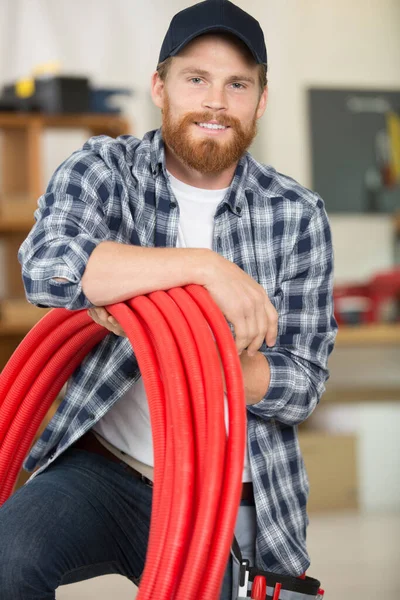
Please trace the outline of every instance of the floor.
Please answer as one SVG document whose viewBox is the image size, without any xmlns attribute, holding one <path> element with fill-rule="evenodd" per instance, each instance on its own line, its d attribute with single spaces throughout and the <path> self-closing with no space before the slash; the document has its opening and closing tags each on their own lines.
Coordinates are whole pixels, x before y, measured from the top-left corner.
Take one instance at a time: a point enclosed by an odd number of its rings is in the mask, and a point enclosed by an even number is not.
<svg viewBox="0 0 400 600">
<path fill-rule="evenodd" d="M 400 514 L 359 515 L 360 514 L 311 515 L 309 531 L 309 549 L 312 565 L 307 574 L 320 579 L 326 591 L 325 599 L 332 600 L 397 600 L 400 596 Z M 134 600 L 137 590 L 130 581 L 118 575 L 108 575 L 87 581 L 60 587 L 56 594 L 57 600 L 86 600 L 91 597 L 97 600 L 108 600 L 112 598 L 119 600 Z"/>
</svg>

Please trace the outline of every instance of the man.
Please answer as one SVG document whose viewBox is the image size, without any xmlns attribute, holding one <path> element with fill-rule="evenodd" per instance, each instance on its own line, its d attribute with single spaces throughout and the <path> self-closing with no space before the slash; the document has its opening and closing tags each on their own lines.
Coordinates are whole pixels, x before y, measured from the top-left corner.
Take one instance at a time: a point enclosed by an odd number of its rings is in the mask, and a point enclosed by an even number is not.
<svg viewBox="0 0 400 600">
<path fill-rule="evenodd" d="M 123 331 L 103 306 L 139 295 L 193 283 L 205 286 L 233 327 L 244 378 L 248 421 L 248 439 L 241 506 L 235 531 L 243 554 L 259 568 L 298 576 L 309 567 L 306 541 L 308 483 L 297 439 L 297 426 L 312 413 L 323 392 L 337 328 L 332 309 L 332 250 L 329 224 L 322 200 L 314 193 L 266 165 L 258 164 L 247 151 L 256 134 L 256 124 L 267 104 L 266 66 L 267 58 L 263 33 L 257 21 L 230 2 L 207 0 L 178 13 L 171 21 L 151 83 L 153 101 L 162 110 L 162 129 L 147 133 L 141 141 L 132 136 L 92 138 L 56 170 L 35 214 L 37 222 L 19 252 L 28 301 L 41 306 L 65 307 L 72 310 L 87 309 L 92 318 L 114 332 L 98 345 L 72 377 L 60 408 L 24 463 L 26 470 L 40 469 L 0 508 L 0 575 L 2 598 L 54 598 L 54 590 L 60 585 L 108 573 L 121 573 L 138 584 L 143 570 L 150 515 L 153 458 L 147 401 L 137 363 Z M 228 563 L 220 598 L 226 600 L 237 597 L 237 564 L 233 556 Z"/>
</svg>

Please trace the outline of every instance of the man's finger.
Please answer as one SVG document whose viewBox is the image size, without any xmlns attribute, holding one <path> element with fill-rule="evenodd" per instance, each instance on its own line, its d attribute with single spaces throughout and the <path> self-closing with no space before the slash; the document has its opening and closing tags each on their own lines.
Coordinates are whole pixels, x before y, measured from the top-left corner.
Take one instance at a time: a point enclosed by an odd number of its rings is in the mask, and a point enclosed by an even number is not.
<svg viewBox="0 0 400 600">
<path fill-rule="evenodd" d="M 98 318 L 96 312 L 92 309 L 87 310 L 88 314 L 92 319 L 94 321 L 97 323 L 98 323 Z"/>
<path fill-rule="evenodd" d="M 269 300 L 265 305 L 265 309 L 267 316 L 268 324 L 268 328 L 266 338 L 266 344 L 270 347 L 275 345 L 277 337 L 278 331 L 278 315 L 276 310 Z"/>
<path fill-rule="evenodd" d="M 119 336 L 127 337 L 127 336 L 125 332 L 119 323 L 115 318 L 110 315 L 107 320 L 107 327 L 114 333 Z"/>
<path fill-rule="evenodd" d="M 268 320 L 266 311 L 263 304 L 258 304 L 255 315 L 256 327 L 256 332 L 252 340 L 247 349 L 249 356 L 254 356 L 259 349 L 262 345 L 268 329 Z"/>
<path fill-rule="evenodd" d="M 247 347 L 249 341 L 248 338 L 247 324 L 247 320 L 244 315 L 241 319 L 235 323 L 233 323 L 234 327 L 235 335 L 235 341 L 236 345 L 239 355 L 240 355 L 243 350 Z"/>
<path fill-rule="evenodd" d="M 110 315 L 110 313 L 103 307 L 98 307 L 95 309 L 98 317 L 101 321 L 105 321 Z"/>
</svg>

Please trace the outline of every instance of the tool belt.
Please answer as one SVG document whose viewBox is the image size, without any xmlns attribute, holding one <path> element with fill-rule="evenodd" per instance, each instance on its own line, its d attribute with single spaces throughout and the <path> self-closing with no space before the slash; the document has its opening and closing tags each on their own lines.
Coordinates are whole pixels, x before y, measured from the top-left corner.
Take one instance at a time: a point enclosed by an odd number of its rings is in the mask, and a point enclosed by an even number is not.
<svg viewBox="0 0 400 600">
<path fill-rule="evenodd" d="M 319 580 L 306 576 L 302 578 L 265 571 L 250 566 L 249 561 L 243 558 L 236 538 L 233 539 L 232 550 L 240 564 L 240 575 L 238 596 L 237 600 L 244 600 L 250 598 L 254 598 L 258 600 L 257 596 L 251 594 L 251 589 L 256 577 L 263 577 L 266 581 L 266 593 L 261 600 L 273 600 L 275 585 L 281 584 L 281 590 L 279 594 L 279 600 L 323 600 L 324 594 Z"/>
</svg>

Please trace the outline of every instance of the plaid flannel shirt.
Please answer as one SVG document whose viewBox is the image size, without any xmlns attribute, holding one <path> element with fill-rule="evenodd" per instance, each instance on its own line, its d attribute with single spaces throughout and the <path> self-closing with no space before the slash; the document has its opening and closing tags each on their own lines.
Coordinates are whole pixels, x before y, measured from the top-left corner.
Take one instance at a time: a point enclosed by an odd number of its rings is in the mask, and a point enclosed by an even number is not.
<svg viewBox="0 0 400 600">
<path fill-rule="evenodd" d="M 329 375 L 327 364 L 337 332 L 332 300 L 333 258 L 330 228 L 323 202 L 319 196 L 271 167 L 258 163 L 247 151 L 239 161 L 231 184 L 214 217 L 213 250 L 236 264 L 263 286 L 279 315 L 278 337 L 274 347 L 263 345 L 260 349 L 269 362 L 271 375 L 269 390 L 259 403 L 247 406 L 249 455 L 254 489 L 257 518 L 256 563 L 259 568 L 295 575 L 305 572 L 310 563 L 306 547 L 308 481 L 298 442 L 297 426 L 311 414 L 320 399 Z M 162 129 L 147 133 L 142 140 L 126 134 L 116 139 L 105 136 L 92 137 L 57 168 L 35 211 L 35 224 L 20 249 L 19 256 L 28 301 L 35 305 L 80 310 L 93 306 L 82 291 L 81 279 L 90 256 L 98 244 L 106 240 L 148 247 L 176 247 L 179 216 L 179 208 L 166 175 Z M 141 375 L 129 340 L 110 333 L 88 356 L 69 380 L 65 396 L 56 413 L 25 459 L 24 470 L 33 473 L 27 484 L 41 472 L 100 419 Z M 64 283 L 53 278 L 66 278 Z"/>
</svg>

